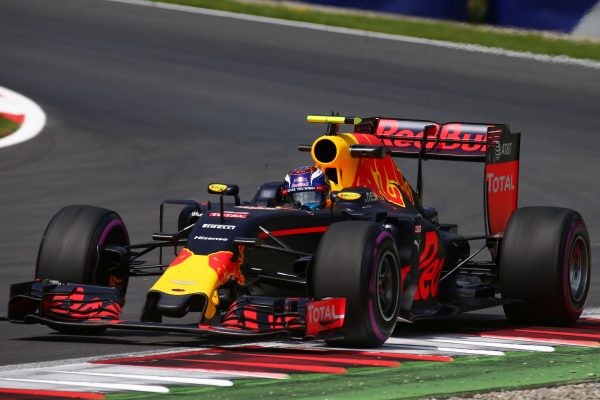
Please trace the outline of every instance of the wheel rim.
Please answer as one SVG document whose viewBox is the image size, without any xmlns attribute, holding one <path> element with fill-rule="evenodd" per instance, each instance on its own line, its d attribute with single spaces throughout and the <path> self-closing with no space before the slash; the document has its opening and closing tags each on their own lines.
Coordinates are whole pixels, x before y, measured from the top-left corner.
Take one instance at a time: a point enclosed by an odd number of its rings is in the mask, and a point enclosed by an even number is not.
<svg viewBox="0 0 600 400">
<path fill-rule="evenodd" d="M 112 245 L 125 246 L 129 245 L 129 241 L 127 232 L 123 222 L 119 219 L 115 219 L 106 225 L 102 231 L 96 247 L 96 264 L 94 273 L 95 279 L 95 283 L 117 288 L 124 295 L 127 289 L 129 270 L 128 266 L 120 266 L 117 264 L 110 266 L 111 262 L 107 264 L 107 259 L 102 257 L 102 252 L 107 246 Z"/>
<path fill-rule="evenodd" d="M 385 321 L 389 321 L 393 319 L 396 313 L 396 308 L 398 304 L 399 279 L 398 270 L 396 259 L 390 251 L 386 251 L 382 256 L 379 261 L 377 279 L 378 279 L 377 288 L 377 296 L 378 304 L 381 316 Z"/>
<path fill-rule="evenodd" d="M 576 303 L 578 303 L 582 301 L 586 293 L 589 274 L 589 262 L 587 244 L 582 236 L 578 236 L 572 244 L 569 259 L 568 269 L 569 287 L 572 300 Z"/>
</svg>

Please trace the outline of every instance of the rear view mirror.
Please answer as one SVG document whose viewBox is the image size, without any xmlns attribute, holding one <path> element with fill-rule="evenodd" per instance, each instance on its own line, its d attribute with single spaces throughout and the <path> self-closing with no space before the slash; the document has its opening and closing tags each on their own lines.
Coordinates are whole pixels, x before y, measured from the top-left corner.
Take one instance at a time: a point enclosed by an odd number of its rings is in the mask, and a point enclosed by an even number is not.
<svg viewBox="0 0 600 400">
<path fill-rule="evenodd" d="M 229 196 L 238 196 L 239 192 L 239 188 L 238 185 L 232 184 L 212 183 L 208 185 L 208 193 Z"/>
<path fill-rule="evenodd" d="M 212 183 L 208 185 L 208 193 L 212 194 L 216 194 L 220 195 L 220 205 L 221 219 L 221 223 L 223 223 L 223 218 L 224 209 L 223 196 L 233 196 L 234 198 L 235 206 L 239 206 L 241 203 L 239 196 L 239 189 L 238 185 L 232 184 Z"/>
</svg>

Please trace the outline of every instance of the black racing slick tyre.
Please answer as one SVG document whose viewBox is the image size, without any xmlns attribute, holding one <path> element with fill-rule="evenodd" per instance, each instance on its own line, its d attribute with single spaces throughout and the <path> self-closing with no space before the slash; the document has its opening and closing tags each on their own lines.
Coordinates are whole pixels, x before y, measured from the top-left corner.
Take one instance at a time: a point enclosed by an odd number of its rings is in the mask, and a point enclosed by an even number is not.
<svg viewBox="0 0 600 400">
<path fill-rule="evenodd" d="M 537 324 L 567 326 L 576 322 L 583 309 L 589 289 L 591 273 L 591 258 L 589 237 L 586 226 L 580 214 L 570 209 L 550 207 L 526 207 L 517 210 L 510 219 L 503 238 L 500 259 L 500 282 L 502 297 L 506 299 L 515 299 L 520 301 L 503 305 L 505 313 L 510 322 L 524 324 Z"/>
<path fill-rule="evenodd" d="M 116 287 L 124 297 L 127 288 L 129 273 L 129 264 L 116 265 L 104 256 L 103 251 L 108 245 L 129 246 L 129 237 L 125 226 L 119 215 L 113 211 L 98 207 L 74 205 L 63 208 L 53 217 L 46 229 L 39 248 L 35 278 L 55 280 L 62 282 L 88 284 Z"/>
<path fill-rule="evenodd" d="M 363 221 L 347 221 L 332 224 L 323 236 L 318 246 L 312 271 L 312 291 L 315 298 L 338 297 L 346 297 L 346 308 L 344 324 L 341 330 L 344 339 L 327 341 L 331 344 L 353 347 L 376 347 L 382 345 L 392 334 L 398 317 L 401 286 L 400 281 L 400 263 L 394 238 L 382 225 Z"/>
</svg>

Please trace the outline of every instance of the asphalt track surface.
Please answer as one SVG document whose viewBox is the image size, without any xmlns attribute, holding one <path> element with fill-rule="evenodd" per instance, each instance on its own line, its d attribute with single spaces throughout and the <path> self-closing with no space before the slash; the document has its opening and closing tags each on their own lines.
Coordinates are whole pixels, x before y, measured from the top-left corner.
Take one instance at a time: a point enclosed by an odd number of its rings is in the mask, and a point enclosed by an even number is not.
<svg viewBox="0 0 600 400">
<path fill-rule="evenodd" d="M 305 153 L 298 153 L 295 145 L 310 143 L 323 128 L 304 123 L 305 114 L 336 111 L 350 115 L 381 115 L 449 121 L 509 122 L 513 131 L 522 131 L 520 205 L 550 205 L 574 208 L 583 214 L 591 235 L 594 270 L 588 305 L 600 306 L 599 252 L 600 248 L 600 118 L 600 73 L 596 70 L 425 46 L 125 5 L 96 0 L 4 0 L 0 1 L 0 85 L 22 93 L 40 104 L 49 117 L 46 129 L 32 141 L 0 150 L 0 304 L 7 304 L 9 284 L 32 279 L 39 240 L 50 217 L 65 204 L 92 204 L 114 209 L 124 218 L 133 241 L 146 241 L 157 228 L 158 204 L 165 198 L 206 199 L 205 185 L 213 180 L 239 183 L 244 198 L 250 198 L 261 181 L 279 179 L 292 167 L 310 162 Z M 165 335 L 120 333 L 103 337 L 74 338 L 57 334 L 42 326 L 23 326 L 0 322 L 0 365 L 94 355 L 122 353 L 200 344 L 196 338 Z M 425 168 L 425 202 L 437 207 L 444 222 L 458 222 L 463 234 L 482 232 L 482 166 L 478 165 L 429 161 Z M 125 318 L 138 318 L 139 305 L 152 279 L 138 279 L 131 284 Z M 399 161 L 408 177 L 415 177 L 414 161 Z"/>
</svg>

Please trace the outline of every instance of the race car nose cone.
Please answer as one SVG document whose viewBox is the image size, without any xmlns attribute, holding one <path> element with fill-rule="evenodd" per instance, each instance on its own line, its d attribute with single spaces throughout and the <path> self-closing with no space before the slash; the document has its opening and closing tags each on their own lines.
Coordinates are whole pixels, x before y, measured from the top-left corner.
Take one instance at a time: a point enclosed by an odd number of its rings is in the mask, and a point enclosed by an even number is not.
<svg viewBox="0 0 600 400">
<path fill-rule="evenodd" d="M 160 293 L 160 296 L 156 304 L 156 311 L 163 316 L 175 318 L 180 318 L 184 316 L 189 312 L 202 312 L 202 315 L 206 308 L 208 300 L 206 295 L 198 293 L 189 295 L 177 296 L 164 293 Z"/>
</svg>

